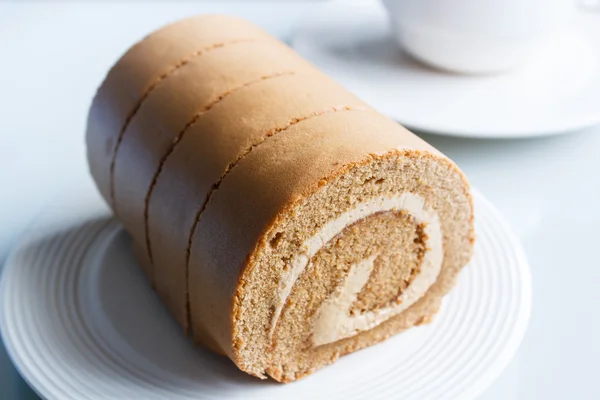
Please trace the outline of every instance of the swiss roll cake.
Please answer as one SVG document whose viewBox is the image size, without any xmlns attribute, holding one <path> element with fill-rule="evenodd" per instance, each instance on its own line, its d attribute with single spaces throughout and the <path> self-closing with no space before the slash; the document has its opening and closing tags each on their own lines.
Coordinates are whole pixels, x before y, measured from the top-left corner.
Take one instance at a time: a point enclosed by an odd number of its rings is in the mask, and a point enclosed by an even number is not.
<svg viewBox="0 0 600 400">
<path fill-rule="evenodd" d="M 294 381 L 336 361 L 339 357 L 377 343 L 414 326 L 430 321 L 472 255 L 474 238 L 472 201 L 468 180 L 452 161 L 408 130 L 373 109 L 260 28 L 234 17 L 211 15 L 185 19 L 156 30 L 129 49 L 110 70 L 92 102 L 86 134 L 89 168 L 100 192 L 133 239 L 133 248 L 146 277 L 182 329 L 198 344 L 230 358 L 240 369 L 259 378 L 271 377 L 280 382 Z"/>
</svg>

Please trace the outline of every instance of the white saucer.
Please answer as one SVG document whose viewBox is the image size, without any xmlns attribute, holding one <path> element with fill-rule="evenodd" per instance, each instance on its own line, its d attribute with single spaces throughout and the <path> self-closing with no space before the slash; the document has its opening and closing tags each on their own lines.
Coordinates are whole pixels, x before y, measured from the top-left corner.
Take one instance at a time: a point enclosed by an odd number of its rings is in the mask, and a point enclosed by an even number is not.
<svg viewBox="0 0 600 400">
<path fill-rule="evenodd" d="M 375 108 L 410 128 L 434 133 L 467 137 L 498 138 L 537 136 L 570 132 L 600 123 L 600 15 L 580 14 L 576 25 L 582 32 L 567 32 L 556 38 L 533 55 L 526 66 L 509 74 L 496 76 L 464 76 L 438 71 L 417 62 L 399 50 L 393 39 L 383 7 L 375 0 L 355 2 L 344 0 L 331 2 L 315 9 L 298 28 L 292 40 L 293 47 L 301 54 Z"/>
<path fill-rule="evenodd" d="M 478 240 L 474 259 L 461 274 L 458 285 L 449 296 L 432 324 L 412 329 L 381 344 L 342 358 L 338 363 L 293 384 L 283 385 L 250 377 L 236 369 L 229 360 L 193 346 L 182 334 L 140 272 L 130 251 L 130 238 L 110 216 L 88 179 L 78 185 L 75 181 L 46 208 L 7 261 L 0 286 L 0 328 L 10 355 L 25 379 L 46 399 L 219 399 L 226 398 L 299 399 L 314 398 L 377 399 L 400 398 L 404 399 L 473 398 L 486 389 L 513 357 L 524 334 L 530 313 L 531 301 L 530 271 L 520 244 L 494 208 L 478 193 L 475 197 Z"/>
</svg>

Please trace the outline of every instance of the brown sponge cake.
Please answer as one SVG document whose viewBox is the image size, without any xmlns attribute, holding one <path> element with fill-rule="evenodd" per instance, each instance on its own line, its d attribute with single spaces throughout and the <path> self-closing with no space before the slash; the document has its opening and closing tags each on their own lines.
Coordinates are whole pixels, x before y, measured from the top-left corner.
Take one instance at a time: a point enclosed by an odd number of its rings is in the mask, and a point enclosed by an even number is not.
<svg viewBox="0 0 600 400">
<path fill-rule="evenodd" d="M 113 66 L 92 104 L 87 131 L 88 155 L 91 171 L 102 194 L 134 238 L 144 272 L 180 325 L 195 341 L 231 358 L 240 369 L 259 377 L 267 375 L 284 382 L 296 380 L 350 352 L 361 349 L 429 319 L 435 314 L 444 295 L 451 289 L 458 273 L 471 257 L 474 237 L 472 204 L 468 180 L 452 162 L 418 137 L 375 111 L 265 32 L 239 19 L 222 16 L 202 16 L 179 21 L 153 33 L 134 46 Z"/>
</svg>

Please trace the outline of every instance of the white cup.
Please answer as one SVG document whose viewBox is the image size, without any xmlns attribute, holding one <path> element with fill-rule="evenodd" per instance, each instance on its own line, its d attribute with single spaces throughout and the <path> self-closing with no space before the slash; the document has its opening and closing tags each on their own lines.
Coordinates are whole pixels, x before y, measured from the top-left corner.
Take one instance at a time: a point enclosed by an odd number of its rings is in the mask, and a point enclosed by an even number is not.
<svg viewBox="0 0 600 400">
<path fill-rule="evenodd" d="M 503 72 L 521 64 L 540 42 L 570 26 L 577 7 L 575 0 L 382 0 L 388 12 L 397 41 L 413 57 L 435 67 L 456 72 L 472 74 Z"/>
</svg>

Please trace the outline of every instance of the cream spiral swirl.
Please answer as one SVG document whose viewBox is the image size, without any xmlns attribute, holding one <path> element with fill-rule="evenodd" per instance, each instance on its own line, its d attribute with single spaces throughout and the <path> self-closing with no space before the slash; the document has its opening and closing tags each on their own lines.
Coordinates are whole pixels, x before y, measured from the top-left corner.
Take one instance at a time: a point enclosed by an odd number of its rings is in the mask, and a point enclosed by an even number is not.
<svg viewBox="0 0 600 400">
<path fill-rule="evenodd" d="M 321 305 L 313 329 L 312 341 L 314 346 L 328 344 L 354 335 L 362 331 L 370 329 L 405 310 L 425 294 L 440 273 L 443 257 L 442 232 L 439 219 L 436 213 L 427 208 L 422 197 L 412 193 L 403 192 L 391 197 L 380 196 L 358 204 L 353 208 L 321 227 L 318 232 L 304 242 L 300 253 L 296 254 L 289 263 L 290 267 L 282 275 L 279 290 L 279 301 L 272 318 L 269 337 L 272 337 L 280 315 L 296 281 L 309 264 L 312 257 L 337 235 L 350 225 L 373 214 L 388 211 L 404 211 L 414 218 L 416 222 L 425 225 L 426 248 L 419 273 L 407 288 L 387 307 L 350 316 L 349 311 L 358 294 L 366 284 L 371 274 L 377 255 L 373 255 L 352 265 L 345 280 L 329 299 Z"/>
</svg>

